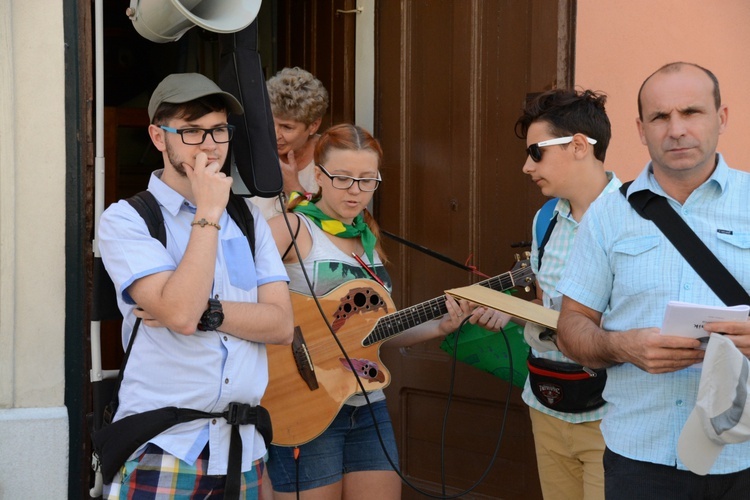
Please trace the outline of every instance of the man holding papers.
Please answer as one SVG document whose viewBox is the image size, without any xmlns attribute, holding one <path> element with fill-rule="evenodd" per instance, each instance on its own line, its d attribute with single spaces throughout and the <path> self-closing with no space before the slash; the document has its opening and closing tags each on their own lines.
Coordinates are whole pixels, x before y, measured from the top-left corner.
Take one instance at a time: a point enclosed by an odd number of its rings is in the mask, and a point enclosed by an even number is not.
<svg viewBox="0 0 750 500">
<path fill-rule="evenodd" d="M 674 335 L 660 329 L 669 300 L 713 306 L 725 306 L 654 223 L 641 217 L 619 192 L 593 202 L 582 222 L 565 272 L 556 289 L 564 295 L 558 326 L 558 345 L 565 354 L 588 367 L 607 367 L 608 378 L 604 396 L 610 406 L 601 426 L 607 448 L 604 457 L 606 499 L 611 500 L 639 498 L 746 498 L 750 485 L 750 442 L 725 445 L 707 475 L 694 474 L 678 457 L 677 440 L 696 403 L 701 370 L 687 368 L 704 360 L 700 339 Z M 710 71 L 691 63 L 671 63 L 659 69 L 645 80 L 639 93 L 637 127 L 643 144 L 647 146 L 652 160 L 627 190 L 628 197 L 644 189 L 663 197 L 745 289 L 750 288 L 750 218 L 747 213 L 750 174 L 729 168 L 716 149 L 719 135 L 726 129 L 728 108 L 722 103 L 717 79 Z M 746 357 L 750 352 L 750 324 L 742 322 L 705 323 L 705 330 L 725 333 Z"/>
</svg>

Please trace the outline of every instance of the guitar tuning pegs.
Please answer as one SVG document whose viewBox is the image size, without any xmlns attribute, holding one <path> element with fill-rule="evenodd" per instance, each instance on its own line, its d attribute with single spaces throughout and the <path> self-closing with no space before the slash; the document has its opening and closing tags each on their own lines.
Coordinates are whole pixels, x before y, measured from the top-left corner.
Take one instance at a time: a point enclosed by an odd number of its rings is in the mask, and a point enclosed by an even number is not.
<svg viewBox="0 0 750 500">
<path fill-rule="evenodd" d="M 531 257 L 531 253 L 530 251 L 526 251 L 524 252 L 526 259 L 530 259 Z"/>
<path fill-rule="evenodd" d="M 514 258 L 516 262 L 520 262 L 521 259 L 519 254 L 515 253 L 517 254 L 514 254 Z"/>
</svg>

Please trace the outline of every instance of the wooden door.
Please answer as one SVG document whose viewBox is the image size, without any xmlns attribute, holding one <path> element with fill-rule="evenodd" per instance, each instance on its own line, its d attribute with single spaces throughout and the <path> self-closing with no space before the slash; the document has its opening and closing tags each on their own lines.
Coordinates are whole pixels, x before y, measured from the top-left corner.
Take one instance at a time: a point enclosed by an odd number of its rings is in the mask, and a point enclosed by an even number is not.
<svg viewBox="0 0 750 500">
<path fill-rule="evenodd" d="M 514 136 L 514 125 L 527 94 L 570 83 L 572 4 L 555 0 L 505 1 L 394 0 L 376 3 L 376 133 L 384 147 L 383 183 L 375 201 L 376 215 L 383 228 L 459 261 L 469 260 L 491 277 L 509 270 L 513 263 L 514 243 L 530 241 L 532 216 L 544 199 L 520 168 L 525 160 L 524 142 Z M 443 471 L 448 495 L 463 491 L 479 480 L 490 463 L 501 432 L 502 438 L 494 464 L 470 496 L 476 498 L 541 498 L 528 410 L 520 397 L 520 390 L 495 377 L 459 363 L 445 435 L 444 456 L 441 451 L 442 424 L 450 387 L 450 359 L 435 341 L 398 351 L 383 349 L 383 358 L 393 375 L 393 382 L 386 391 L 398 441 L 402 471 L 409 482 L 434 494 L 442 494 Z M 440 295 L 446 289 L 477 282 L 471 274 L 386 240 L 394 283 L 394 299 L 402 308 Z M 402 498 L 422 498 L 407 485 Z"/>
<path fill-rule="evenodd" d="M 284 67 L 298 66 L 310 72 L 320 80 L 329 92 L 330 104 L 321 127 L 321 132 L 333 124 L 354 121 L 355 32 L 355 16 L 356 0 L 279 0 L 275 2 L 278 31 L 276 39 L 276 71 Z"/>
</svg>

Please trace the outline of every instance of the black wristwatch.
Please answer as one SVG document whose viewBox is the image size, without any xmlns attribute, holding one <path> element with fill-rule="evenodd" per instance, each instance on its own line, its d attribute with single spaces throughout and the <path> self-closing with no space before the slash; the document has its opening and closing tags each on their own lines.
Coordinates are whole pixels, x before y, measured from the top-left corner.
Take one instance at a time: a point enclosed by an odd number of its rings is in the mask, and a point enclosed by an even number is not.
<svg viewBox="0 0 750 500">
<path fill-rule="evenodd" d="M 208 307 L 204 312 L 197 326 L 198 330 L 203 331 L 213 331 L 218 329 L 222 325 L 224 318 L 223 308 L 220 301 L 216 299 L 210 298 L 208 301 Z"/>
</svg>

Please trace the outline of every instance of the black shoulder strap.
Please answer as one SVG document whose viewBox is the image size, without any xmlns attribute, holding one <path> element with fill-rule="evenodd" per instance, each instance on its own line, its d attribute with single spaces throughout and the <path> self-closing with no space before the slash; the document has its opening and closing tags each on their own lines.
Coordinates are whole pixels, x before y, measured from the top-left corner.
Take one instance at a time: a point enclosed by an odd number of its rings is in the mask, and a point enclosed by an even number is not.
<svg viewBox="0 0 750 500">
<path fill-rule="evenodd" d="M 113 282 L 104 267 L 100 257 L 94 258 L 93 280 L 92 319 L 96 321 L 118 319 L 122 318 L 116 300 L 116 293 Z M 166 232 L 162 213 L 157 201 L 149 191 L 142 191 L 126 200 L 137 212 L 145 222 L 151 236 L 160 241 L 166 248 Z"/>
<path fill-rule="evenodd" d="M 163 215 L 160 207 L 154 196 L 151 192 L 144 190 L 125 200 L 135 209 L 145 222 L 152 237 L 156 239 L 166 248 L 166 232 Z M 119 387 L 123 371 L 130 353 L 137 330 L 141 320 L 138 318 L 135 323 L 127 349 L 122 364 L 118 380 L 117 387 Z"/>
<path fill-rule="evenodd" d="M 255 245 L 254 218 L 244 198 L 230 191 L 229 200 L 227 206 L 227 210 L 230 216 L 240 228 L 248 240 L 253 257 L 255 257 Z"/>
<path fill-rule="evenodd" d="M 163 215 L 160 207 L 153 194 L 146 190 L 138 193 L 126 200 L 138 213 L 144 220 L 149 230 L 150 235 L 159 241 L 166 247 L 166 232 Z"/>
<path fill-rule="evenodd" d="M 299 233 L 302 222 L 299 215 L 298 215 L 294 218 L 296 218 L 298 223 L 293 237 L 292 238 L 288 246 L 282 256 L 282 261 L 285 259 L 289 252 L 292 248 L 293 247 Z"/>
<path fill-rule="evenodd" d="M 726 305 L 730 306 L 742 304 L 750 304 L 750 296 L 742 286 L 698 237 L 681 217 L 672 208 L 667 199 L 648 190 L 636 191 L 627 198 L 627 190 L 631 182 L 621 185 L 620 192 L 626 197 L 633 208 L 641 217 L 654 222 L 696 272 Z"/>
<path fill-rule="evenodd" d="M 153 194 L 146 190 L 134 195 L 126 200 L 138 213 L 144 220 L 151 236 L 159 241 L 166 248 L 166 232 L 163 215 L 160 207 Z M 121 384 L 125 368 L 127 364 L 141 320 L 140 318 L 136 318 L 131 335 L 121 365 L 113 391 L 111 401 L 106 410 L 107 414 L 105 418 L 110 421 L 113 418 L 119 404 L 119 388 Z"/>
</svg>

